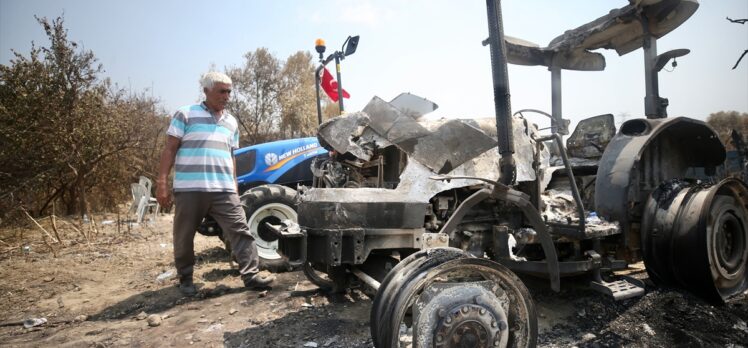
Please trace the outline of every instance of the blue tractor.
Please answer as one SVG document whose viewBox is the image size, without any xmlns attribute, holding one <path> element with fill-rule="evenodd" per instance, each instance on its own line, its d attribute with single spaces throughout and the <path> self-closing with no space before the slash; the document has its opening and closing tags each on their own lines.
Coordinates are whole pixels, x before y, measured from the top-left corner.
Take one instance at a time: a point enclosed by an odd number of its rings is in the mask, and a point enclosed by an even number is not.
<svg viewBox="0 0 748 348">
<path fill-rule="evenodd" d="M 309 137 L 276 141 L 249 146 L 235 150 L 237 178 L 240 196 L 251 232 L 256 241 L 260 258 L 260 267 L 272 271 L 290 270 L 289 262 L 277 252 L 278 244 L 276 235 L 268 231 L 268 224 L 277 225 L 285 219 L 297 220 L 297 186 L 302 185 L 311 186 L 313 181 L 311 163 L 318 157 L 326 158 L 329 152 L 319 145 L 317 137 Z M 198 229 L 198 233 L 208 236 L 218 236 L 225 244 L 229 252 L 231 247 L 223 237 L 221 228 L 212 217 L 207 215 Z"/>
</svg>

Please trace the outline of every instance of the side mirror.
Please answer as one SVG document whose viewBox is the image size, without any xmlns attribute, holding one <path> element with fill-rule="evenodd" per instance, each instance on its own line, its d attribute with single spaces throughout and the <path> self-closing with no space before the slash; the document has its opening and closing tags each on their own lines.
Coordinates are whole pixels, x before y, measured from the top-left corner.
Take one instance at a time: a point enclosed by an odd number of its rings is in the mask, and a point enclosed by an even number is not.
<svg viewBox="0 0 748 348">
<path fill-rule="evenodd" d="M 344 52 L 344 56 L 348 56 L 352 54 L 356 51 L 359 39 L 359 35 L 351 37 L 350 38 L 350 35 L 346 41 Z"/>
<path fill-rule="evenodd" d="M 654 72 L 658 72 L 663 69 L 665 65 L 669 62 L 670 59 L 674 59 L 678 57 L 684 56 L 690 53 L 690 49 L 674 49 L 661 54 L 657 56 L 655 61 L 654 68 Z"/>
</svg>

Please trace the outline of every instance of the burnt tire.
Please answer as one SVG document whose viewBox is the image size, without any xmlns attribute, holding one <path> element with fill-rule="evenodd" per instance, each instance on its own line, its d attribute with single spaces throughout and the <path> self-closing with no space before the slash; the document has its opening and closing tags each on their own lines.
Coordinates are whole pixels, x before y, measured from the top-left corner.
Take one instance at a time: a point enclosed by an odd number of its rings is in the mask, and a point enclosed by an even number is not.
<svg viewBox="0 0 748 348">
<path fill-rule="evenodd" d="M 537 342 L 537 318 L 533 301 L 526 287 L 509 269 L 493 261 L 472 257 L 462 250 L 453 248 L 434 248 L 417 252 L 397 264 L 382 282 L 372 305 L 370 325 L 374 347 L 399 347 L 401 342 L 412 342 L 414 346 L 431 347 L 450 347 L 454 346 L 481 347 L 497 346 L 506 347 L 534 347 Z"/>
<path fill-rule="evenodd" d="M 260 268 L 276 273 L 294 270 L 289 263 L 287 258 L 278 252 L 278 242 L 275 236 L 264 223 L 277 225 L 284 220 L 298 221 L 297 213 L 298 203 L 298 193 L 293 189 L 280 185 L 269 184 L 255 187 L 245 192 L 240 198 L 244 209 L 251 235 L 255 238 L 260 262 Z"/>
<path fill-rule="evenodd" d="M 693 293 L 713 303 L 720 303 L 748 289 L 748 212 L 745 207 L 748 200 L 748 189 L 740 180 L 726 179 L 715 185 L 696 185 L 679 181 L 664 183 L 650 195 L 645 208 L 642 229 L 643 258 L 650 278 L 658 285 L 678 287 Z"/>
</svg>

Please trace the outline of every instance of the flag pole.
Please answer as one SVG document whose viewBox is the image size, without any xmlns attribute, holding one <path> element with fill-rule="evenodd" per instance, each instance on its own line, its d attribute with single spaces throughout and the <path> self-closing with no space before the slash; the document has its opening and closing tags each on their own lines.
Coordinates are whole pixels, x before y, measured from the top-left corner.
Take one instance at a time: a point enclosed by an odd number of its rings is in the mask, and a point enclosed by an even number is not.
<svg viewBox="0 0 748 348">
<path fill-rule="evenodd" d="M 316 101 L 317 111 L 318 121 L 318 125 L 321 125 L 322 121 L 321 99 L 320 98 L 320 74 L 321 70 L 324 66 L 325 65 L 320 65 L 315 71 L 315 75 L 316 95 Z"/>
<path fill-rule="evenodd" d="M 334 53 L 335 57 L 336 70 L 337 82 L 338 90 L 337 90 L 339 105 L 339 114 L 342 115 L 344 111 L 343 94 L 341 75 L 340 57 L 343 52 L 337 51 Z"/>
</svg>

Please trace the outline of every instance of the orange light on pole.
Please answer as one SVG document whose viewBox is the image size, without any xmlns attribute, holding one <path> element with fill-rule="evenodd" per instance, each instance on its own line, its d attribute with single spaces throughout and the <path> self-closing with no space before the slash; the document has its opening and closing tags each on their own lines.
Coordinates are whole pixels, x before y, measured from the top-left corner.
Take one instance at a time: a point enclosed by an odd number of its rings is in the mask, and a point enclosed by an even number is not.
<svg viewBox="0 0 748 348">
<path fill-rule="evenodd" d="M 325 42 L 323 39 L 319 38 L 315 40 L 315 49 L 317 53 L 319 53 L 320 60 L 323 60 L 323 55 L 326 49 Z"/>
</svg>

